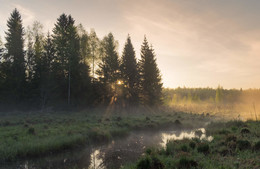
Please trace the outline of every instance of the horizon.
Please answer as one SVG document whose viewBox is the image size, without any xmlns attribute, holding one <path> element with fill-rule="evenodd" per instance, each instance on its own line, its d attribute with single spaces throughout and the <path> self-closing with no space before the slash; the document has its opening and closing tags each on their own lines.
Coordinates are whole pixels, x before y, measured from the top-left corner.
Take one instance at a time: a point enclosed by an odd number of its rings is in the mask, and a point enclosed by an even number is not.
<svg viewBox="0 0 260 169">
<path fill-rule="evenodd" d="M 211 88 L 215 88 L 219 85 L 226 89 L 257 89 L 260 85 L 260 65 L 259 58 L 260 48 L 257 47 L 260 45 L 260 23 L 256 23 L 260 18 L 260 12 L 258 9 L 260 2 L 254 0 L 247 2 L 240 0 L 236 1 L 232 0 L 227 2 L 223 1 L 200 1 L 200 3 L 192 1 L 175 1 L 164 0 L 159 3 L 154 0 L 150 1 L 144 0 L 133 2 L 115 0 L 111 1 L 82 1 L 59 3 L 63 1 L 55 1 L 50 4 L 50 0 L 37 2 L 30 0 L 23 2 L 16 0 L 13 1 L 3 2 L 0 8 L 0 34 L 2 41 L 5 41 L 6 22 L 14 8 L 18 9 L 22 16 L 24 29 L 31 25 L 36 20 L 43 24 L 45 32 L 48 30 L 52 31 L 58 17 L 63 13 L 70 14 L 75 20 L 77 25 L 81 23 L 89 33 L 92 27 L 101 39 L 110 32 L 114 33 L 115 38 L 119 43 L 118 54 L 122 55 L 123 48 L 128 34 L 130 34 L 135 50 L 137 59 L 140 59 L 140 48 L 145 34 L 149 42 L 153 45 L 155 52 L 158 66 L 161 72 L 164 88 L 176 88 L 180 86 L 184 86 L 188 88 L 203 88 L 207 86 Z M 141 8 L 146 5 L 145 9 Z"/>
</svg>

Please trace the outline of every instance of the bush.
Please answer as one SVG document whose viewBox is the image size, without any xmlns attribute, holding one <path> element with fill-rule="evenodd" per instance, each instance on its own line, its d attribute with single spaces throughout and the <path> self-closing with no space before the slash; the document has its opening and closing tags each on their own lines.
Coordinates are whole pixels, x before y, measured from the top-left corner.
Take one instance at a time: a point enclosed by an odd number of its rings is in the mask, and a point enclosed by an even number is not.
<svg viewBox="0 0 260 169">
<path fill-rule="evenodd" d="M 255 143 L 254 148 L 255 151 L 260 151 L 260 141 L 259 141 Z"/>
<path fill-rule="evenodd" d="M 237 145 L 236 146 L 236 142 L 232 141 L 230 142 L 228 142 L 227 147 L 231 149 L 233 152 L 235 150 Z"/>
<path fill-rule="evenodd" d="M 223 156 L 227 156 L 229 154 L 229 150 L 224 146 L 220 147 L 218 150 L 219 154 Z"/>
<path fill-rule="evenodd" d="M 250 130 L 247 128 L 242 128 L 240 132 L 242 134 L 246 134 L 250 133 Z"/>
<path fill-rule="evenodd" d="M 235 135 L 229 135 L 226 137 L 226 141 L 227 143 L 232 141 L 236 142 L 237 138 Z"/>
<path fill-rule="evenodd" d="M 32 127 L 31 126 L 28 130 L 28 134 L 35 135 L 35 129 Z"/>
<path fill-rule="evenodd" d="M 152 167 L 150 168 L 155 169 L 163 169 L 164 167 L 163 163 L 161 162 L 159 158 L 155 157 L 152 157 Z"/>
<path fill-rule="evenodd" d="M 184 145 L 181 146 L 181 150 L 184 152 L 188 152 L 188 146 L 184 144 Z"/>
<path fill-rule="evenodd" d="M 174 121 L 174 124 L 179 125 L 183 124 L 181 123 L 178 119 Z"/>
<path fill-rule="evenodd" d="M 244 150 L 252 148 L 251 147 L 251 143 L 247 140 L 238 140 L 237 142 L 237 146 L 239 150 Z"/>
<path fill-rule="evenodd" d="M 187 169 L 194 168 L 198 167 L 198 163 L 192 159 L 189 159 L 185 157 L 184 157 L 180 159 L 179 164 L 179 168 L 183 169 Z"/>
<path fill-rule="evenodd" d="M 140 169 L 150 169 L 152 165 L 152 161 L 150 157 L 148 156 L 145 157 L 139 160 L 139 162 L 137 164 L 137 168 Z"/>
<path fill-rule="evenodd" d="M 210 149 L 209 150 L 209 145 L 206 143 L 202 143 L 200 144 L 199 144 L 197 149 L 198 151 L 198 152 L 206 154 L 208 154 Z"/>
<path fill-rule="evenodd" d="M 173 155 L 174 153 L 174 149 L 175 145 L 174 141 L 168 141 L 166 145 L 166 154 L 169 155 Z"/>
<path fill-rule="evenodd" d="M 147 155 L 151 155 L 152 151 L 152 149 L 151 148 L 147 148 L 145 152 L 146 152 Z"/>
<path fill-rule="evenodd" d="M 196 145 L 197 144 L 193 141 L 192 140 L 189 144 L 189 146 L 193 149 L 195 149 Z"/>
<path fill-rule="evenodd" d="M 217 133 L 224 135 L 226 135 L 230 133 L 230 132 L 231 131 L 224 129 L 221 130 Z"/>
</svg>

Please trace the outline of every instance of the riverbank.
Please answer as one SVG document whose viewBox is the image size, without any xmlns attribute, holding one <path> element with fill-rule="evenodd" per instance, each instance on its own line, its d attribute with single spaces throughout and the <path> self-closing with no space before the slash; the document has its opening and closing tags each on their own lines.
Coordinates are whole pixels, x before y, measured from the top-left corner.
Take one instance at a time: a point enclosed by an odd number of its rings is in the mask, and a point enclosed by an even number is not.
<svg viewBox="0 0 260 169">
<path fill-rule="evenodd" d="M 171 127 L 176 128 L 194 128 L 200 126 L 200 127 L 212 118 L 208 115 L 202 115 L 190 114 L 179 112 L 172 112 L 160 110 L 155 110 L 147 112 L 145 111 L 137 113 L 118 112 L 114 113 L 103 110 L 87 110 L 89 111 L 73 112 L 55 112 L 37 113 L 33 112 L 27 113 L 9 113 L 1 114 L 0 123 L 0 162 L 13 161 L 20 158 L 40 156 L 48 154 L 51 154 L 83 145 L 101 142 L 106 142 L 117 137 L 123 137 L 127 135 L 132 131 L 141 130 L 154 130 Z"/>
<path fill-rule="evenodd" d="M 171 140 L 162 148 L 150 148 L 146 150 L 146 154 L 139 159 L 136 163 L 127 165 L 123 168 L 128 169 L 148 169 L 152 168 L 161 169 L 175 169 L 201 168 L 210 169 L 223 168 L 227 169 L 236 168 L 260 168 L 260 121 L 248 121 L 244 122 L 240 121 L 230 121 L 225 123 L 217 122 L 209 124 L 206 129 L 207 136 L 213 136 L 213 141 L 200 139 L 200 138 L 179 140 Z"/>
</svg>

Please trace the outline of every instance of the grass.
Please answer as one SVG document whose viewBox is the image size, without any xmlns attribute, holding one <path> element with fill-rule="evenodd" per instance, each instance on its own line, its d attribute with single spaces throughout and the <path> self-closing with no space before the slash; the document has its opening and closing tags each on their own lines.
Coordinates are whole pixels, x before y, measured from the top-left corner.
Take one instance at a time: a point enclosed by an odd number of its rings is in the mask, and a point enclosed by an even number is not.
<svg viewBox="0 0 260 169">
<path fill-rule="evenodd" d="M 42 113 L 34 112 L 22 113 L 18 112 L 14 113 L 4 113 L 0 114 L 0 161 L 10 161 L 25 157 L 36 156 L 53 153 L 85 144 L 91 144 L 99 142 L 105 142 L 117 137 L 123 137 L 127 135 L 132 131 L 137 130 L 152 130 L 171 127 L 186 128 L 193 128 L 209 121 L 210 117 L 201 115 L 181 113 L 168 112 L 160 110 L 149 113 L 126 113 L 124 112 L 108 113 L 104 110 L 88 110 L 90 111 L 74 112 L 56 112 Z"/>
<path fill-rule="evenodd" d="M 231 121 L 227 122 L 215 122 L 210 124 L 207 128 L 207 135 L 211 135 L 215 138 L 210 142 L 206 140 L 200 140 L 196 138 L 191 140 L 186 139 L 182 140 L 171 140 L 167 143 L 165 148 L 150 148 L 148 152 L 135 163 L 124 166 L 124 169 L 135 169 L 144 168 L 142 169 L 156 168 L 153 164 L 152 158 L 156 158 L 161 168 L 168 169 L 187 169 L 194 168 L 219 169 L 248 168 L 260 168 L 260 121 L 248 121 L 244 122 L 240 121 Z"/>
</svg>

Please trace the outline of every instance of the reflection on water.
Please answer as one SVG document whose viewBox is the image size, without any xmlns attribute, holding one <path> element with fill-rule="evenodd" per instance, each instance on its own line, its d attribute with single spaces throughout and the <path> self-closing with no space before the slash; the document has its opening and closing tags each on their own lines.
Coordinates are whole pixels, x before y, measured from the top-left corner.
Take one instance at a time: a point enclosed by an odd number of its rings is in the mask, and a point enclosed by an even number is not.
<svg viewBox="0 0 260 169">
<path fill-rule="evenodd" d="M 13 168 L 26 169 L 43 168 L 56 169 L 63 168 L 67 169 L 71 168 L 84 169 L 102 169 L 119 168 L 123 165 L 127 163 L 136 161 L 143 153 L 146 147 L 160 146 L 165 147 L 167 140 L 173 139 L 176 140 L 180 140 L 186 138 L 190 139 L 196 137 L 201 139 L 205 139 L 210 141 L 214 138 L 210 136 L 208 137 L 206 136 L 204 128 L 200 128 L 195 130 L 184 130 L 162 131 L 155 131 L 157 132 L 149 131 L 150 132 L 145 131 L 135 132 L 131 134 L 127 137 L 120 139 L 114 140 L 107 144 L 92 146 L 80 147 L 80 148 L 61 153 L 50 155 L 43 157 L 23 160 L 3 165 L 2 168 L 9 169 Z"/>
<path fill-rule="evenodd" d="M 162 137 L 162 142 L 159 144 L 163 147 L 165 147 L 168 141 L 171 140 L 181 140 L 187 138 L 187 139 L 191 139 L 196 137 L 202 140 L 206 140 L 211 141 L 213 140 L 213 138 L 212 136 L 208 136 L 207 138 L 206 133 L 206 132 L 205 128 L 199 128 L 199 129 L 188 131 L 176 131 L 169 133 L 162 133 L 161 139 Z"/>
<path fill-rule="evenodd" d="M 101 154 L 99 149 L 95 149 L 93 153 L 91 153 L 90 158 L 91 162 L 90 160 L 90 167 L 89 165 L 88 169 L 104 169 L 103 162 L 103 158 L 102 160 Z"/>
</svg>

